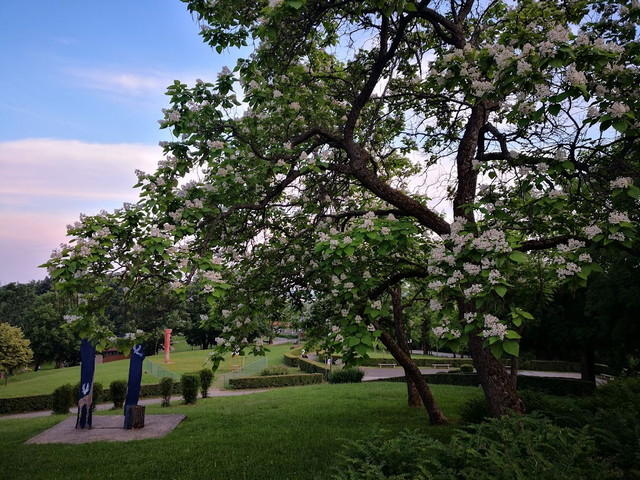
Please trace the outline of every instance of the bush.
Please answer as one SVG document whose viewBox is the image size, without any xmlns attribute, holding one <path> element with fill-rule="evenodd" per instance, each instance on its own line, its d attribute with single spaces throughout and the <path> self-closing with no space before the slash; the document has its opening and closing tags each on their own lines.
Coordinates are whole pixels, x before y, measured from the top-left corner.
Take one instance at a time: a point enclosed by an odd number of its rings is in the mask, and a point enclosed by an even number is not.
<svg viewBox="0 0 640 480">
<path fill-rule="evenodd" d="M 52 409 L 55 414 L 65 414 L 69 413 L 69 408 L 73 405 L 74 401 L 74 392 L 72 384 L 65 384 L 55 389 L 52 396 Z"/>
<path fill-rule="evenodd" d="M 261 376 L 266 376 L 285 375 L 289 374 L 289 369 L 284 365 L 274 365 L 263 369 L 259 374 Z"/>
<path fill-rule="evenodd" d="M 93 387 L 92 409 L 95 410 L 97 404 L 101 403 L 104 399 L 104 389 L 102 384 L 98 382 L 94 382 Z M 80 390 L 81 386 L 79 381 L 73 388 L 74 396 L 74 400 L 76 404 L 79 402 L 80 396 Z"/>
<path fill-rule="evenodd" d="M 333 384 L 346 383 L 357 383 L 361 382 L 364 376 L 364 372 L 357 368 L 344 368 L 339 370 L 335 370 L 329 373 L 328 378 L 328 382 Z"/>
<path fill-rule="evenodd" d="M 25 397 L 7 398 L 0 398 L 0 414 L 13 414 L 33 411 L 52 410 L 53 400 L 52 401 L 53 396 L 51 393 L 46 395 L 41 395 Z"/>
<path fill-rule="evenodd" d="M 599 452 L 604 456 L 611 459 L 614 464 L 625 470 L 628 478 L 640 478 L 640 421 L 640 378 L 619 378 L 597 389 L 593 396 L 579 398 L 558 398 L 544 394 L 527 392 L 522 396 L 528 409 L 545 415 L 560 426 L 572 428 L 587 427 L 594 438 Z"/>
<path fill-rule="evenodd" d="M 208 398 L 208 390 L 211 386 L 213 381 L 214 375 L 212 370 L 206 368 L 199 371 L 199 375 L 200 387 L 202 398 Z"/>
<path fill-rule="evenodd" d="M 529 389 L 560 396 L 564 396 L 568 395 L 579 396 L 590 395 L 594 393 L 595 389 L 595 383 L 588 381 L 570 378 L 539 377 L 522 375 L 518 377 L 518 389 Z"/>
<path fill-rule="evenodd" d="M 172 394 L 174 387 L 174 380 L 170 377 L 163 377 L 159 383 L 159 389 L 162 396 L 162 400 L 161 405 L 163 407 L 169 407 L 170 405 L 171 394 Z"/>
<path fill-rule="evenodd" d="M 292 350 L 293 351 L 284 353 L 284 363 L 285 365 L 291 367 L 296 368 L 300 365 L 298 365 L 298 361 L 300 357 L 300 353 L 296 353 Z"/>
<path fill-rule="evenodd" d="M 329 370 L 329 366 L 324 363 L 314 361 L 309 359 L 303 358 L 298 358 L 298 366 L 301 371 L 308 373 L 321 373 L 327 377 Z"/>
<path fill-rule="evenodd" d="M 123 407 L 124 402 L 126 398 L 127 386 L 127 381 L 122 380 L 111 381 L 109 390 L 112 401 L 114 405 L 114 409 L 119 409 Z"/>
<path fill-rule="evenodd" d="M 184 403 L 189 404 L 196 404 L 197 398 L 200 382 L 199 375 L 196 373 L 187 373 L 182 375 L 180 381 Z"/>
<path fill-rule="evenodd" d="M 474 369 L 473 365 L 471 364 L 461 364 L 459 368 L 460 372 L 465 373 L 473 373 Z"/>
<path fill-rule="evenodd" d="M 564 480 L 570 478 L 578 478 L 588 480 L 619 478 L 617 474 L 606 461 L 596 456 L 597 452 L 593 442 L 584 430 L 564 429 L 553 425 L 549 420 L 533 416 L 495 418 L 481 425 L 470 427 L 469 431 L 455 431 L 448 445 L 429 437 L 413 432 L 405 432 L 394 438 L 379 438 L 350 444 L 337 468 L 334 480 L 419 479 L 441 480 L 458 479 L 481 479 L 510 480 L 515 479 Z"/>
<path fill-rule="evenodd" d="M 229 387 L 235 389 L 243 389 L 266 388 L 274 387 L 297 386 L 322 383 L 324 376 L 318 372 L 313 374 L 284 375 L 266 376 L 262 376 L 239 378 L 233 378 L 229 380 Z"/>
<path fill-rule="evenodd" d="M 461 421 L 468 424 L 477 424 L 481 423 L 490 417 L 488 405 L 486 401 L 486 397 L 483 395 L 468 401 L 463 404 L 460 411 Z"/>
</svg>

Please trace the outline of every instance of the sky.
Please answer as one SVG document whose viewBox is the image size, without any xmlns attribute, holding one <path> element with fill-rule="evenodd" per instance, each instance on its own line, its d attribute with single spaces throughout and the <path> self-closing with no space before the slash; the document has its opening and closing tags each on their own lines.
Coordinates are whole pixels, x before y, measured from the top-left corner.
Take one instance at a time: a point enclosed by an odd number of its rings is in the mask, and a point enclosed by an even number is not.
<svg viewBox="0 0 640 480">
<path fill-rule="evenodd" d="M 158 143 L 170 139 L 169 131 L 158 129 L 162 111 L 169 103 L 164 91 L 176 79 L 191 85 L 198 79 L 214 80 L 224 65 L 235 65 L 234 52 L 218 54 L 201 41 L 197 24 L 180 0 L 29 0 L 28 10 L 23 2 L 5 1 L 0 3 L 0 190 L 0 285 L 43 279 L 48 272 L 38 266 L 47 261 L 52 251 L 66 240 L 66 226 L 77 221 L 81 213 L 92 215 L 104 210 L 111 211 L 137 199 L 135 170 L 152 171 L 163 155 Z"/>
</svg>

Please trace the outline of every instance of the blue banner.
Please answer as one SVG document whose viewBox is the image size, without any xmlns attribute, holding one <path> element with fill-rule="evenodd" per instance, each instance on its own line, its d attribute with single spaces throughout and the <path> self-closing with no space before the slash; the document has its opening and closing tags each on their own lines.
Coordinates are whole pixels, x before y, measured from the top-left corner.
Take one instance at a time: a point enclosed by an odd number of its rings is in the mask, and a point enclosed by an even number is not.
<svg viewBox="0 0 640 480">
<path fill-rule="evenodd" d="M 137 405 L 139 397 L 142 376 L 143 368 L 143 362 L 145 357 L 143 349 L 141 344 L 137 344 L 131 351 L 129 371 L 125 404 L 125 410 L 128 405 Z"/>
<path fill-rule="evenodd" d="M 84 338 L 81 343 L 81 376 L 79 393 L 78 410 L 76 428 L 92 427 L 93 384 L 95 368 L 95 348 L 88 339 Z"/>
</svg>

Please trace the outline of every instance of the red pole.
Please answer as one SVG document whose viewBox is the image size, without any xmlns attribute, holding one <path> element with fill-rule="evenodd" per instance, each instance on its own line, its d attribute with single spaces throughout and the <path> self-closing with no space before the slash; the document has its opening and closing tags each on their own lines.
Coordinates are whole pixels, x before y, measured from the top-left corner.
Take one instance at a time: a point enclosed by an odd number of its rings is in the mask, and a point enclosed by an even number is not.
<svg viewBox="0 0 640 480">
<path fill-rule="evenodd" d="M 164 363 L 166 364 L 170 363 L 170 348 L 171 344 L 170 340 L 172 331 L 172 329 L 164 329 Z"/>
</svg>

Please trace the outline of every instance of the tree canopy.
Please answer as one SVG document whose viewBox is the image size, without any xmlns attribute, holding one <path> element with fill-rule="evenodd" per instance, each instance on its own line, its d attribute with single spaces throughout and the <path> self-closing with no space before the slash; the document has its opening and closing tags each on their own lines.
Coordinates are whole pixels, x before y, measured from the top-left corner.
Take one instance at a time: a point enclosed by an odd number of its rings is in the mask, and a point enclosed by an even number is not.
<svg viewBox="0 0 640 480">
<path fill-rule="evenodd" d="M 32 360 L 33 353 L 29 346 L 29 341 L 25 339 L 22 330 L 18 327 L 11 326 L 7 323 L 0 323 L 0 372 L 4 373 L 5 377 L 5 384 L 8 380 L 8 375 L 12 374 L 17 370 L 28 366 Z"/>
<path fill-rule="evenodd" d="M 218 348 L 240 352 L 264 347 L 248 340 L 286 309 L 296 308 L 330 350 L 342 352 L 347 361 L 358 361 L 389 328 L 392 289 L 400 285 L 437 320 L 432 331 L 455 347 L 467 344 L 494 415 L 523 408 L 510 378 L 497 357 L 518 354 L 520 325 L 530 319 L 531 285 L 584 285 L 590 273 L 600 269 L 592 260 L 593 251 L 617 248 L 637 253 L 638 179 L 639 44 L 636 40 L 640 5 L 616 0 L 434 1 L 379 1 L 289 0 L 262 2 L 183 0 L 201 27 L 201 35 L 217 52 L 252 45 L 252 54 L 220 72 L 216 80 L 200 80 L 190 86 L 176 80 L 167 90 L 171 102 L 159 124 L 174 133 L 174 140 L 162 144 L 165 155 L 154 173 L 138 172 L 140 200 L 117 211 L 86 217 L 69 227 L 70 244 L 55 252 L 48 266 L 59 288 L 80 295 L 75 320 L 77 331 L 106 339 L 110 332 L 95 323 L 115 284 L 134 298 L 186 294 L 190 281 L 203 280 L 212 316 L 225 322 Z"/>
</svg>

